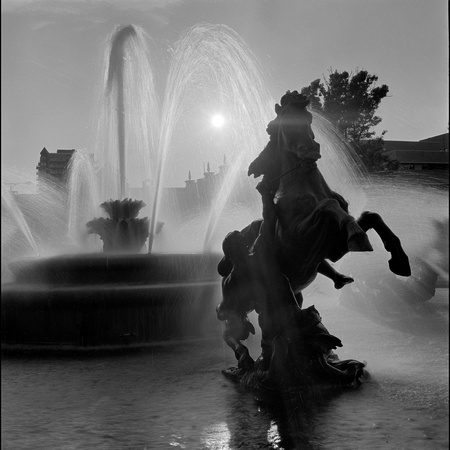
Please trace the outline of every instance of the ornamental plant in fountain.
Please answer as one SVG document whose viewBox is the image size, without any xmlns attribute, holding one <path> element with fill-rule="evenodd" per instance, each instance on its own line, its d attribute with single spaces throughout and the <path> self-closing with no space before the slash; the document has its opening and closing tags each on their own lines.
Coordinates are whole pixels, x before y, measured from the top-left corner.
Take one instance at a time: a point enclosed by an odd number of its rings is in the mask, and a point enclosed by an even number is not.
<svg viewBox="0 0 450 450">
<path fill-rule="evenodd" d="M 122 200 L 110 200 L 105 202 L 100 205 L 105 212 L 109 215 L 109 218 L 95 218 L 86 224 L 89 234 L 98 234 L 103 242 L 103 252 L 139 252 L 144 245 L 149 235 L 149 221 L 147 217 L 143 218 L 137 218 L 139 212 L 145 205 L 144 201 L 126 198 Z"/>
</svg>

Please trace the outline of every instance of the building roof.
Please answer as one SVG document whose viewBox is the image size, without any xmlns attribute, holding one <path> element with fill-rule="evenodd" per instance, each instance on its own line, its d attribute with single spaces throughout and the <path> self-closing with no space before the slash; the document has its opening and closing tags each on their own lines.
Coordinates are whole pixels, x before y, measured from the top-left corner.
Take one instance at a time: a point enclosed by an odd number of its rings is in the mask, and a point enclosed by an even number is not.
<svg viewBox="0 0 450 450">
<path fill-rule="evenodd" d="M 73 154 L 75 153 L 75 149 L 65 150 L 67 149 L 58 149 L 56 153 L 51 153 L 44 147 L 40 154 L 40 159 L 36 167 L 38 179 L 44 178 L 48 179 L 49 176 L 62 180 L 66 177 L 69 164 Z"/>
<path fill-rule="evenodd" d="M 426 151 L 404 150 L 394 150 L 392 151 L 386 152 L 390 157 L 397 160 L 401 163 L 405 164 L 449 164 L 449 153 L 441 151 Z"/>
<path fill-rule="evenodd" d="M 446 133 L 418 141 L 403 141 L 385 140 L 384 143 L 385 154 L 389 155 L 392 159 L 396 159 L 403 164 L 449 164 L 448 141 L 448 133 Z"/>
<path fill-rule="evenodd" d="M 74 149 L 72 150 L 66 150 L 58 149 L 56 153 L 51 153 L 44 147 L 40 154 L 41 154 L 41 158 L 43 158 L 47 160 L 47 161 L 56 160 L 69 160 L 72 156 L 75 151 Z"/>
<path fill-rule="evenodd" d="M 430 152 L 439 152 L 443 150 L 441 144 L 437 142 L 431 141 L 395 141 L 385 140 L 384 145 L 385 151 L 389 152 L 394 151 L 407 151 Z"/>
<path fill-rule="evenodd" d="M 438 135 L 428 138 L 418 141 L 421 142 L 434 142 L 438 143 L 442 146 L 447 149 L 449 149 L 449 133 L 443 133 L 445 134 Z"/>
</svg>

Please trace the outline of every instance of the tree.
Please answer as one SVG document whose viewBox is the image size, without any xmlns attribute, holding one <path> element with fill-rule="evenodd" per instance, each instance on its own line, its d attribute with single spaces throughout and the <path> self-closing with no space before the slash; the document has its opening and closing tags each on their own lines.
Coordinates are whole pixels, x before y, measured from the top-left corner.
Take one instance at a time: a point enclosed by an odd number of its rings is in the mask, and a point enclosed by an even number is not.
<svg viewBox="0 0 450 450">
<path fill-rule="evenodd" d="M 384 84 L 380 87 L 375 86 L 378 79 L 377 75 L 370 75 L 366 70 L 360 70 L 354 76 L 346 71 L 340 72 L 330 70 L 329 76 L 322 83 L 320 79 L 314 80 L 309 86 L 302 88 L 301 93 L 310 98 L 310 108 L 321 112 L 335 125 L 349 143 L 354 147 L 368 169 L 372 171 L 388 167 L 392 170 L 399 165 L 383 154 L 384 149 L 383 138 L 386 131 L 382 132 L 380 137 L 375 137 L 375 133 L 372 129 L 381 122 L 381 118 L 375 114 L 382 99 L 386 97 L 389 90 L 388 86 Z"/>
<path fill-rule="evenodd" d="M 376 138 L 364 140 L 357 143 L 353 141 L 353 146 L 357 154 L 360 158 L 367 170 L 371 172 L 382 170 L 398 170 L 400 166 L 399 160 L 395 160 L 384 154 L 384 142 L 382 137 L 376 137 Z"/>
</svg>

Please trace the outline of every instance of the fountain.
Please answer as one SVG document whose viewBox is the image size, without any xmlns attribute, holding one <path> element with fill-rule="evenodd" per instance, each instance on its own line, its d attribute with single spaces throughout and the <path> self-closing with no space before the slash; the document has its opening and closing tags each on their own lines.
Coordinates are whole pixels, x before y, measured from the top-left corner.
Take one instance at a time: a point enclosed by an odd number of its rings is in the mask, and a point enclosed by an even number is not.
<svg viewBox="0 0 450 450">
<path fill-rule="evenodd" d="M 264 130 L 270 115 L 258 92 L 266 92 L 252 74 L 252 59 L 237 36 L 225 27 L 202 25 L 188 31 L 175 47 L 159 134 L 154 137 L 148 99 L 153 91 L 148 83 L 136 109 L 144 120 L 131 121 L 139 136 L 128 133 L 129 122 L 124 122 L 125 177 L 120 177 L 117 124 L 119 119 L 113 94 L 117 84 L 113 81 L 100 108 L 95 165 L 87 152 L 78 151 L 72 161 L 70 188 L 67 199 L 50 184 L 44 185 L 40 204 L 2 193 L 2 249 L 2 271 L 12 271 L 15 281 L 2 285 L 2 351 L 34 350 L 22 358 L 5 358 L 2 363 L 3 401 L 9 412 L 4 416 L 3 439 L 10 447 L 66 447 L 68 442 L 88 448 L 110 447 L 163 448 L 347 448 L 349 442 L 358 442 L 362 447 L 448 448 L 448 415 L 447 363 L 442 355 L 448 352 L 448 301 L 438 293 L 429 314 L 414 324 L 414 333 L 374 324 L 354 312 L 358 305 L 352 300 L 348 311 L 336 307 L 337 298 L 344 305 L 353 284 L 330 293 L 331 281 L 318 279 L 303 292 L 304 301 L 318 306 L 330 331 L 339 336 L 352 357 L 367 357 L 374 381 L 336 401 L 343 389 L 330 395 L 326 389 L 316 391 L 312 399 L 284 396 L 278 412 L 261 402 L 256 412 L 253 396 L 224 383 L 219 369 L 235 358 L 221 343 L 213 307 L 220 301 L 220 281 L 215 269 L 221 256 L 217 246 L 229 230 L 245 226 L 260 215 L 260 200 L 251 183 L 248 190 L 255 193 L 244 205 L 227 201 L 239 174 L 239 163 L 246 167 L 265 144 Z M 445 219 L 447 192 L 424 189 L 422 183 L 391 186 L 401 174 L 384 174 L 380 179 L 363 177 L 347 149 L 325 119 L 314 114 L 314 130 L 324 158 L 317 163 L 326 180 L 349 201 L 353 214 L 359 215 L 366 203 L 383 214 L 405 240 L 408 256 L 422 256 L 439 268 L 441 279 L 448 275 L 448 258 L 424 256 L 435 244 L 418 235 L 434 234 L 432 219 Z M 166 200 L 155 201 L 156 184 L 161 191 L 165 170 L 180 158 L 171 154 L 176 133 L 183 139 L 200 128 L 195 119 L 193 99 L 205 100 L 205 110 L 215 112 L 219 102 L 228 121 L 235 118 L 232 131 L 222 140 L 230 144 L 220 149 L 233 164 L 208 216 L 195 213 L 180 221 Z M 89 232 L 85 224 L 102 214 L 98 205 L 111 197 L 120 203 L 131 195 L 120 191 L 136 174 L 139 182 L 151 178 L 143 212 L 152 218 L 154 239 L 146 250 L 137 253 L 101 252 L 101 241 Z M 387 274 L 387 257 L 371 237 L 374 249 L 367 262 L 364 254 L 351 255 L 351 268 L 346 257 L 336 267 L 364 283 L 365 269 L 379 259 L 376 276 Z M 78 358 L 40 358 L 38 349 L 76 349 Z M 143 351 L 108 354 L 94 360 L 80 350 L 119 348 Z M 129 43 L 141 43 L 142 31 L 128 28 L 120 45 L 125 52 Z M 252 353 L 260 350 L 260 333 L 246 341 Z M 204 93 L 201 88 L 218 82 L 222 73 L 221 88 Z M 147 65 L 146 53 L 134 48 L 141 67 Z M 211 334 L 213 339 L 173 339 Z M 360 307 L 373 299 L 357 294 Z M 157 235 L 159 220 L 165 224 Z M 130 110 L 124 97 L 124 111 Z M 137 158 L 143 164 L 132 167 Z M 134 159 L 130 149 L 139 151 Z"/>
<path fill-rule="evenodd" d="M 212 312 L 220 297 L 220 280 L 214 268 L 220 259 L 219 242 L 228 230 L 242 227 L 259 215 L 258 197 L 250 182 L 246 188 L 249 198 L 239 207 L 229 201 L 240 170 L 248 164 L 262 146 L 264 135 L 247 130 L 263 130 L 270 116 L 268 105 L 270 97 L 264 87 L 255 58 L 236 34 L 227 27 L 200 24 L 187 31 L 174 46 L 162 104 L 159 109 L 144 31 L 134 26 L 118 27 L 109 38 L 104 65 L 104 87 L 98 109 L 94 159 L 85 151 L 77 151 L 71 161 L 69 188 L 67 195 L 49 181 L 41 185 L 41 203 L 33 208 L 25 206 L 25 216 L 7 192 L 2 189 L 2 214 L 11 217 L 10 225 L 15 223 L 35 256 L 19 259 L 20 252 L 2 260 L 2 272 L 8 266 L 16 281 L 2 286 L 3 345 L 14 345 L 22 343 L 41 345 L 61 343 L 71 347 L 146 343 L 156 338 L 204 333 L 198 322 L 213 324 Z M 222 132 L 221 151 L 232 161 L 208 215 L 179 219 L 167 202 L 162 201 L 162 183 L 169 169 L 180 158 L 173 150 L 177 138 L 185 145 L 212 145 L 211 140 L 193 133 L 205 114 L 218 111 L 231 126 Z M 315 129 L 327 162 L 318 161 L 320 169 L 331 186 L 339 186 L 339 190 L 349 202 L 355 215 L 361 212 L 367 196 L 360 187 L 365 175 L 328 122 L 314 113 Z M 125 198 L 129 186 L 141 184 L 150 178 L 150 183 L 143 192 L 148 209 L 144 209 L 144 199 L 133 203 L 151 215 L 150 219 L 136 219 L 137 213 L 96 218 L 101 198 L 120 198 L 109 202 L 110 213 L 112 205 L 132 201 Z M 130 220 L 140 224 L 139 239 L 132 251 L 122 241 L 130 235 L 117 229 L 129 229 Z M 100 243 L 88 232 L 101 235 L 106 253 L 102 254 Z M 149 236 L 147 254 L 141 252 L 148 232 Z M 2 235 L 2 241 L 14 241 L 9 232 Z M 122 302 L 128 297 L 126 307 L 134 309 L 124 314 Z M 101 319 L 107 310 L 108 323 Z M 55 212 L 49 222 L 50 211 Z M 189 243 L 188 252 L 182 250 Z"/>
<path fill-rule="evenodd" d="M 89 233 L 98 234 L 103 242 L 103 252 L 114 252 L 137 253 L 142 249 L 149 235 L 149 222 L 147 218 L 141 219 L 136 218 L 139 212 L 146 204 L 142 201 L 134 201 L 127 198 L 121 201 L 117 200 L 102 203 L 100 206 L 107 212 L 110 217 L 106 219 L 102 217 L 89 221 L 86 225 L 89 229 Z"/>
<path fill-rule="evenodd" d="M 214 331 L 214 305 L 220 297 L 220 279 L 215 269 L 220 257 L 217 249 L 219 219 L 227 208 L 237 209 L 229 198 L 245 158 L 241 149 L 246 149 L 249 159 L 261 145 L 260 135 L 248 132 L 250 128 L 261 129 L 267 118 L 266 102 L 269 97 L 263 85 L 256 60 L 241 39 L 230 28 L 203 24 L 188 30 L 175 45 L 161 109 L 158 104 L 144 30 L 134 26 L 119 26 L 110 37 L 106 50 L 103 90 L 97 113 L 97 127 L 93 142 L 94 158 L 85 151 L 77 151 L 71 161 L 68 193 L 61 192 L 63 226 L 58 222 L 59 233 L 67 229 L 64 246 L 55 240 L 53 247 L 60 245 L 61 253 L 46 255 L 47 241 L 34 243 L 35 255 L 3 262 L 14 276 L 14 282 L 2 284 L 2 347 L 16 349 L 22 346 L 69 348 L 94 348 L 109 346 L 144 345 L 155 340 L 189 336 L 203 336 Z M 185 145 L 191 145 L 193 135 L 195 145 L 211 146 L 210 135 L 191 133 L 199 116 L 218 111 L 234 127 L 222 133 L 221 145 L 215 150 L 227 155 L 231 163 L 223 178 L 220 196 L 211 212 L 191 221 L 180 219 L 164 200 L 162 187 L 167 168 L 176 163 L 177 156 L 172 154 L 176 136 Z M 142 186 L 149 179 L 141 201 L 127 198 L 129 188 Z M 2 213 L 18 218 L 12 199 L 4 204 L 2 191 Z M 24 219 L 19 222 L 33 243 L 33 224 Z M 111 218 L 105 218 L 99 208 L 100 198 L 117 198 L 101 205 Z M 140 209 L 151 214 L 151 219 L 136 217 Z M 131 245 L 130 231 L 134 228 L 138 239 Z M 49 205 L 55 196 L 40 192 Z M 178 248 L 164 247 L 167 241 L 178 242 Z M 98 234 L 103 242 L 103 254 L 94 235 Z M 187 241 L 196 243 L 195 250 L 186 246 Z M 149 235 L 147 252 L 142 247 Z M 239 210 L 249 209 L 248 203 Z M 247 211 L 240 220 L 246 221 Z"/>
</svg>

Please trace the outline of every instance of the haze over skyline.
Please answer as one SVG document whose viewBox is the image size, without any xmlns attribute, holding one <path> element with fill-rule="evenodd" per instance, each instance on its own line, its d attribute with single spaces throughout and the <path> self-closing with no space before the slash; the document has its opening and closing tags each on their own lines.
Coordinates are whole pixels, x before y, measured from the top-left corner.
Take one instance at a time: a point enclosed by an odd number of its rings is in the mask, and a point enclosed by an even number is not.
<svg viewBox="0 0 450 450">
<path fill-rule="evenodd" d="M 43 146 L 53 153 L 58 149 L 87 148 L 97 94 L 100 84 L 100 69 L 105 40 L 117 25 L 130 23 L 142 27 L 150 36 L 156 59 L 155 75 L 164 81 L 170 48 L 179 38 L 182 32 L 198 23 L 225 24 L 237 32 L 260 61 L 266 85 L 274 100 L 278 101 L 286 90 L 298 90 L 333 70 L 354 72 L 361 68 L 379 77 L 378 84 L 389 85 L 389 94 L 381 103 L 378 113 L 383 119 L 375 131 L 387 130 L 386 140 L 418 140 L 448 132 L 448 3 L 443 0 L 323 0 L 319 1 L 277 0 L 273 1 L 139 0 L 88 1 L 72 0 L 3 0 L 2 5 L 2 142 L 2 164 L 33 173 Z M 203 160 L 193 153 L 190 159 L 192 166 L 181 169 L 172 177 L 173 185 L 182 185 L 190 169 L 193 178 L 201 178 Z M 213 172 L 221 164 L 223 154 L 210 161 Z"/>
</svg>

